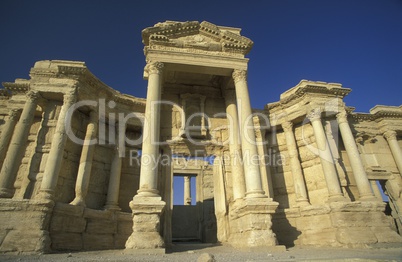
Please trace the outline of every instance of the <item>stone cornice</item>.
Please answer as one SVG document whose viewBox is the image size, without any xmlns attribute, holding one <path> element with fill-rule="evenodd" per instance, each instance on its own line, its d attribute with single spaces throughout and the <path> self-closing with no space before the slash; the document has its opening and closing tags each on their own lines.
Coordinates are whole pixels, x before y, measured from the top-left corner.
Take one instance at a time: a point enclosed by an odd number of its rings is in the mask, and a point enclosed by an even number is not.
<svg viewBox="0 0 402 262">
<path fill-rule="evenodd" d="M 27 81 L 23 81 L 25 82 L 14 82 L 16 83 L 10 82 L 3 82 L 2 84 L 6 91 L 11 92 L 11 94 L 23 94 L 27 92 L 30 88 L 30 83 Z"/>
<path fill-rule="evenodd" d="M 168 21 L 156 24 L 154 27 L 145 28 L 142 32 L 142 36 L 143 42 L 147 49 L 174 49 L 171 51 L 189 51 L 193 53 L 198 53 L 201 51 L 212 54 L 217 53 L 230 56 L 238 54 L 242 56 L 246 55 L 251 49 L 254 43 L 249 39 L 239 34 L 240 30 L 236 28 L 232 28 L 220 27 L 208 22 L 204 21 L 200 23 L 196 21 L 178 22 L 172 21 Z M 193 39 L 193 36 L 198 37 Z"/>
<path fill-rule="evenodd" d="M 34 68 L 32 68 L 30 73 L 33 78 L 38 77 L 43 77 L 43 76 L 55 78 L 64 78 L 76 80 L 78 83 L 89 86 L 96 90 L 97 94 L 101 91 L 107 94 L 109 98 L 117 102 L 127 105 L 134 105 L 132 104 L 143 106 L 145 107 L 145 99 L 138 98 L 136 97 L 123 94 L 113 89 L 104 83 L 91 73 L 83 62 L 69 61 L 55 60 L 50 61 L 40 61 L 36 63 Z M 27 83 L 4 83 L 7 84 L 6 90 L 10 86 L 25 84 Z"/>
</svg>

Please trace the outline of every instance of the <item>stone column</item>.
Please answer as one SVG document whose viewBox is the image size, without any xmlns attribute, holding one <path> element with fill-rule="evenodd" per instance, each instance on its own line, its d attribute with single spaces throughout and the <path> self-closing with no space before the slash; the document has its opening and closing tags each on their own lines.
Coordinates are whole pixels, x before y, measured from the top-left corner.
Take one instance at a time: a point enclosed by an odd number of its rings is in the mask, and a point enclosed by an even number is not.
<svg viewBox="0 0 402 262">
<path fill-rule="evenodd" d="M 10 109 L 9 117 L 4 125 L 2 129 L 0 140 L 0 164 L 1 164 L 6 154 L 13 132 L 19 116 L 20 115 L 20 111 L 16 109 L 12 109 L 11 111 Z"/>
<path fill-rule="evenodd" d="M 296 204 L 299 206 L 305 206 L 309 204 L 306 187 L 303 176 L 301 164 L 299 160 L 297 147 L 296 142 L 293 131 L 293 122 L 284 122 L 282 125 L 285 135 L 286 143 L 290 160 L 290 168 L 292 173 L 293 179 L 296 198 Z"/>
<path fill-rule="evenodd" d="M 345 201 L 345 199 L 342 193 L 336 170 L 330 150 L 328 142 L 326 138 L 324 129 L 321 122 L 321 111 L 318 109 L 314 109 L 308 113 L 307 118 L 311 121 L 320 159 L 329 194 L 328 202 Z"/>
<path fill-rule="evenodd" d="M 114 148 L 114 155 L 113 160 L 111 165 L 111 169 L 108 188 L 106 206 L 105 204 L 105 209 L 112 210 L 120 210 L 120 208 L 118 202 L 120 186 L 122 159 L 119 154 L 119 150 L 116 146 L 116 148 Z"/>
<path fill-rule="evenodd" d="M 56 127 L 55 132 L 53 136 L 50 150 L 48 156 L 40 188 L 39 193 L 35 198 L 44 198 L 51 199 L 54 195 L 54 191 L 57 185 L 58 178 L 64 153 L 64 149 L 67 139 L 65 118 L 68 110 L 74 104 L 76 100 L 75 93 L 68 94 L 64 94 L 64 100 L 58 118 Z"/>
<path fill-rule="evenodd" d="M 402 151 L 398 143 L 397 139 L 396 132 L 392 130 L 389 130 L 384 133 L 384 137 L 385 137 L 389 145 L 390 149 L 396 164 L 399 170 L 400 174 L 402 174 Z"/>
<path fill-rule="evenodd" d="M 158 169 L 156 161 L 158 159 L 159 151 L 160 117 L 160 106 L 159 102 L 161 98 L 163 63 L 157 62 L 147 64 L 146 69 L 149 75 L 145 114 L 145 121 L 143 131 L 143 138 L 141 162 L 140 179 L 138 194 L 141 196 L 159 196 L 159 192 L 157 188 Z"/>
<path fill-rule="evenodd" d="M 0 172 L 0 197 L 5 198 L 11 198 L 14 192 L 13 185 L 17 171 L 20 165 L 20 162 L 24 152 L 31 125 L 33 121 L 39 95 L 37 92 L 31 91 L 27 93 L 27 100 L 25 104 L 19 121 L 16 126 L 5 158 Z"/>
<path fill-rule="evenodd" d="M 347 112 L 343 111 L 337 114 L 337 120 L 342 138 L 348 157 L 353 173 L 359 193 L 359 200 L 367 200 L 371 201 L 376 200 L 372 190 L 366 173 L 353 135 L 347 120 Z"/>
<path fill-rule="evenodd" d="M 84 143 L 82 149 L 76 183 L 75 188 L 75 199 L 70 203 L 71 205 L 86 206 L 85 201 L 88 190 L 89 185 L 92 166 L 93 157 L 94 153 L 95 145 L 92 140 L 96 138 L 98 126 L 98 115 L 96 111 L 90 111 L 90 117 L 89 122 L 87 126 L 85 138 Z"/>
<path fill-rule="evenodd" d="M 246 190 L 246 197 L 242 198 L 238 198 L 229 203 L 229 212 L 230 234 L 228 240 L 234 247 L 260 247 L 275 246 L 277 242 L 275 235 L 272 230 L 271 214 L 275 213 L 278 203 L 267 197 L 262 189 L 262 185 L 255 131 L 246 80 L 247 72 L 243 70 L 234 70 L 233 75 L 235 86 L 238 105 L 239 122 L 243 162 Z"/>
<path fill-rule="evenodd" d="M 255 130 L 257 147 L 260 163 L 260 169 L 262 185 L 264 191 L 266 196 L 270 197 L 268 198 L 273 198 L 274 194 L 273 193 L 272 182 L 271 173 L 269 169 L 267 169 L 266 156 L 267 155 L 265 147 L 265 130 L 262 130 L 260 126 L 259 127 L 259 123 Z"/>
<path fill-rule="evenodd" d="M 191 200 L 192 202 L 191 195 L 191 177 L 189 176 L 184 176 L 184 205 L 191 205 Z"/>
<path fill-rule="evenodd" d="M 246 78 L 248 73 L 244 70 L 239 70 L 235 69 L 233 73 L 233 77 L 235 84 L 236 93 L 238 104 L 241 106 L 238 108 L 240 119 L 239 123 L 240 125 L 240 131 L 242 151 L 244 169 L 246 185 L 246 197 L 252 198 L 259 197 L 266 197 L 262 188 L 262 184 L 258 161 L 254 163 L 256 158 L 258 159 L 255 134 L 253 122 L 252 111 L 249 96 Z"/>
<path fill-rule="evenodd" d="M 159 102 L 161 98 L 163 67 L 163 63 L 157 62 L 147 63 L 145 70 L 148 72 L 148 86 L 145 113 L 145 120 L 143 132 L 143 139 L 140 176 L 140 183 L 138 193 L 129 204 L 133 212 L 133 232 L 125 244 L 126 249 L 155 249 L 164 247 L 164 241 L 160 234 L 160 218 L 165 207 L 166 203 L 162 201 L 157 188 L 158 168 L 156 161 L 159 155 L 159 148 L 160 106 Z"/>
<path fill-rule="evenodd" d="M 229 123 L 229 148 L 231 160 L 231 164 L 233 187 L 233 195 L 234 199 L 244 198 L 245 194 L 245 180 L 244 175 L 243 168 L 241 164 L 241 153 L 239 137 L 239 125 L 237 109 L 234 90 L 228 90 L 225 95 L 226 109 L 227 116 Z"/>
</svg>

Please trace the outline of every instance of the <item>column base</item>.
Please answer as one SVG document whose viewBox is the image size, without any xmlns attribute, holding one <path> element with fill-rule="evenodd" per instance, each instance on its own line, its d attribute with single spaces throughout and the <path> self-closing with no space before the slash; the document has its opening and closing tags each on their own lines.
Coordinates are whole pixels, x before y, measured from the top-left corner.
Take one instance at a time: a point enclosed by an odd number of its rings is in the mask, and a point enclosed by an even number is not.
<svg viewBox="0 0 402 262">
<path fill-rule="evenodd" d="M 276 236 L 271 229 L 272 225 L 272 215 L 278 206 L 278 203 L 269 198 L 246 198 L 242 199 L 238 199 L 233 202 L 230 207 L 230 214 L 229 218 L 230 228 L 230 235 L 228 240 L 231 245 L 237 248 L 252 247 L 260 247 L 277 246 L 277 241 Z"/>
<path fill-rule="evenodd" d="M 383 202 L 381 201 L 376 197 L 373 195 L 367 195 L 365 196 L 361 196 L 359 197 L 359 201 L 378 201 Z"/>
<path fill-rule="evenodd" d="M 249 191 L 245 193 L 247 199 L 248 198 L 267 198 L 267 196 L 266 196 L 264 191 L 262 190 L 251 190 L 253 191 Z"/>
<path fill-rule="evenodd" d="M 310 206 L 311 205 L 307 199 L 299 199 L 301 200 L 296 200 L 296 205 L 297 207 L 301 207 Z"/>
<path fill-rule="evenodd" d="M 104 206 L 104 210 L 119 211 L 122 209 L 117 205 L 115 204 L 107 204 Z"/>
<path fill-rule="evenodd" d="M 339 202 L 352 202 L 343 195 L 341 194 L 338 195 L 331 195 L 328 197 L 328 201 L 327 201 L 328 203 Z"/>
<path fill-rule="evenodd" d="M 87 207 L 86 206 L 85 201 L 84 199 L 80 197 L 75 197 L 73 201 L 71 201 L 70 205 L 77 206 Z"/>
<path fill-rule="evenodd" d="M 12 198 L 14 193 L 14 190 L 6 188 L 0 188 L 0 198 Z"/>
<path fill-rule="evenodd" d="M 42 200 L 40 199 L 47 200 L 53 200 L 54 198 L 54 190 L 50 190 L 51 189 L 47 190 L 40 190 L 38 194 L 34 197 L 37 200 Z"/>
<path fill-rule="evenodd" d="M 126 249 L 156 249 L 164 247 L 164 241 L 160 234 L 160 218 L 166 204 L 165 202 L 161 200 L 161 197 L 144 197 L 137 194 L 130 203 L 130 207 L 133 212 L 133 232 L 131 236 L 127 240 L 125 245 Z"/>
</svg>

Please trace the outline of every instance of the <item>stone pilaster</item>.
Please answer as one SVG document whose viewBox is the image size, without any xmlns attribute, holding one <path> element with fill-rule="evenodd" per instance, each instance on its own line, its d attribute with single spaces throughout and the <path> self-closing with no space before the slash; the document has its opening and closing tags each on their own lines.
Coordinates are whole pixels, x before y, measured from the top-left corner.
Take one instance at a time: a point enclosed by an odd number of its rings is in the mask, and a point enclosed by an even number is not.
<svg viewBox="0 0 402 262">
<path fill-rule="evenodd" d="M 242 151 L 243 162 L 246 185 L 246 197 L 266 197 L 262 188 L 261 174 L 260 173 L 259 164 L 253 163 L 257 155 L 258 158 L 252 113 L 249 96 L 247 82 L 247 71 L 243 70 L 234 70 L 233 77 L 235 83 L 236 95 L 239 107 L 238 109 L 240 118 L 239 125 L 240 123 L 240 132 Z"/>
<path fill-rule="evenodd" d="M 65 94 L 64 97 L 63 104 L 58 117 L 56 128 L 52 141 L 50 151 L 47 160 L 45 168 L 43 177 L 40 188 L 39 193 L 35 198 L 52 198 L 54 195 L 54 191 L 56 187 L 61 165 L 63 159 L 64 149 L 66 142 L 67 138 L 66 129 L 66 115 L 70 107 L 74 104 L 76 100 L 75 93 L 71 93 L 69 94 Z"/>
<path fill-rule="evenodd" d="M 283 130 L 284 130 L 287 147 L 290 160 L 290 168 L 292 173 L 296 198 L 296 202 L 298 206 L 302 206 L 309 205 L 308 197 L 303 175 L 302 170 L 301 164 L 299 160 L 296 142 L 293 131 L 293 122 L 284 122 L 282 125 Z"/>
<path fill-rule="evenodd" d="M 260 163 L 260 169 L 262 185 L 264 191 L 266 196 L 270 198 L 274 197 L 272 181 L 271 172 L 269 168 L 267 168 L 266 158 L 267 152 L 266 154 L 265 141 L 265 130 L 261 130 L 260 126 L 256 126 L 255 130 L 257 147 Z"/>
<path fill-rule="evenodd" d="M 325 133 L 323 126 L 321 122 L 321 111 L 318 109 L 312 109 L 307 115 L 307 117 L 310 121 L 312 125 L 314 134 L 316 141 L 317 146 L 322 168 L 326 182 L 329 195 L 328 202 L 344 201 L 346 200 L 343 195 L 341 189 L 336 170 L 328 142 L 326 138 Z"/>
<path fill-rule="evenodd" d="M 25 144 L 27 140 L 31 126 L 33 121 L 39 95 L 37 92 L 31 91 L 27 95 L 27 100 L 22 111 L 20 119 L 17 124 L 13 135 L 5 158 L 0 172 L 0 197 L 5 198 L 11 198 L 14 192 L 13 185 L 18 168 L 25 149 Z"/>
<path fill-rule="evenodd" d="M 108 187 L 107 198 L 106 202 L 105 209 L 112 210 L 120 210 L 119 204 L 118 202 L 120 187 L 121 172 L 122 164 L 122 158 L 120 157 L 119 150 L 118 148 L 115 148 L 114 151 L 113 161 L 112 161 L 110 174 Z"/>
<path fill-rule="evenodd" d="M 366 200 L 372 201 L 376 200 L 372 190 L 366 173 L 362 162 L 360 154 L 356 145 L 355 140 L 347 120 L 347 112 L 343 111 L 337 114 L 337 120 L 341 134 L 353 173 L 359 193 L 359 200 Z"/>
<path fill-rule="evenodd" d="M 245 188 L 246 190 L 245 181 L 243 167 L 241 164 L 241 151 L 240 147 L 239 130 L 239 122 L 236 103 L 234 90 L 228 90 L 225 95 L 226 110 L 227 116 L 229 123 L 229 150 L 230 152 L 233 187 L 233 195 L 234 199 L 243 198 L 245 195 Z"/>
<path fill-rule="evenodd" d="M 158 146 L 160 127 L 160 106 L 159 102 L 161 98 L 162 80 L 163 70 L 164 64 L 159 62 L 153 62 L 147 64 L 145 69 L 148 73 L 148 86 L 145 113 L 145 120 L 143 132 L 143 139 L 140 176 L 140 181 L 138 193 L 129 204 L 133 212 L 133 232 L 125 244 L 126 249 L 154 249 L 164 247 L 164 241 L 160 235 L 160 219 L 166 203 L 162 201 L 157 188 L 158 168 L 156 160 L 159 154 L 159 144 Z"/>
<path fill-rule="evenodd" d="M 0 166 L 3 161 L 7 151 L 14 129 L 20 114 L 20 110 L 15 109 L 11 109 L 13 110 L 10 110 L 9 116 L 7 120 L 3 126 L 0 139 Z"/>
<path fill-rule="evenodd" d="M 97 135 L 98 123 L 98 115 L 96 111 L 90 111 L 90 117 L 89 122 L 87 126 L 85 138 L 84 143 L 82 149 L 76 183 L 75 188 L 75 199 L 69 204 L 82 206 L 86 206 L 85 201 L 88 190 L 91 172 L 95 145 L 93 141 Z"/>
<path fill-rule="evenodd" d="M 385 137 L 388 143 L 391 150 L 392 155 L 394 159 L 400 173 L 401 175 L 402 173 L 402 151 L 399 145 L 397 140 L 397 136 L 396 132 L 392 130 L 389 130 L 384 133 L 384 137 Z"/>
</svg>

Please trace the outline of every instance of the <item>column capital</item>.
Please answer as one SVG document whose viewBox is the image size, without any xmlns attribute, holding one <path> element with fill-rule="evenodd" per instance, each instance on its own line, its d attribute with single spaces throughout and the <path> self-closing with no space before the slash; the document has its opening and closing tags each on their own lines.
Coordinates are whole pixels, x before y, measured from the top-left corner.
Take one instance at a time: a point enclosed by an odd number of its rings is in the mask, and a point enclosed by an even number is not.
<svg viewBox="0 0 402 262">
<path fill-rule="evenodd" d="M 35 102 L 36 101 L 40 98 L 40 94 L 36 91 L 29 91 L 26 95 L 30 100 Z"/>
<path fill-rule="evenodd" d="M 388 141 L 393 140 L 397 140 L 396 131 L 392 130 L 387 130 L 389 131 L 384 132 L 383 136 L 384 134 L 384 136 L 387 140 Z"/>
<path fill-rule="evenodd" d="M 155 61 L 157 62 L 148 62 L 144 70 L 148 72 L 148 74 L 157 74 L 161 75 L 163 71 L 164 65 L 164 63 Z"/>
<path fill-rule="evenodd" d="M 316 121 L 321 119 L 321 109 L 317 108 L 311 110 L 307 113 L 307 117 L 311 122 Z"/>
<path fill-rule="evenodd" d="M 67 93 L 63 95 L 63 104 L 68 105 L 73 103 L 76 102 L 76 97 L 75 93 Z"/>
<path fill-rule="evenodd" d="M 287 121 L 281 124 L 282 127 L 285 132 L 288 132 L 293 130 L 293 123 L 291 121 Z"/>
<path fill-rule="evenodd" d="M 19 109 L 11 109 L 9 115 L 9 119 L 12 120 L 17 120 L 21 112 Z"/>
<path fill-rule="evenodd" d="M 339 124 L 344 123 L 348 123 L 347 117 L 348 115 L 346 111 L 343 110 L 336 114 L 337 121 Z"/>
<path fill-rule="evenodd" d="M 234 69 L 233 74 L 232 72 L 232 76 L 233 78 L 235 83 L 239 82 L 240 81 L 247 81 L 247 72 L 246 70 Z"/>
</svg>

